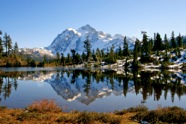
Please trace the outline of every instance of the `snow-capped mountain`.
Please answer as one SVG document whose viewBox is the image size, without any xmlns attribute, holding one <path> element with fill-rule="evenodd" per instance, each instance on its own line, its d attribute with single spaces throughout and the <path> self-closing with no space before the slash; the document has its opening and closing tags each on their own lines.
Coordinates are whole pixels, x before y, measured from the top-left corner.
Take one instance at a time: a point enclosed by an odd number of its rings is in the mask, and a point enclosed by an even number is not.
<svg viewBox="0 0 186 124">
<path fill-rule="evenodd" d="M 108 96 L 109 96 L 113 93 L 114 95 L 119 96 L 123 94 L 123 84 L 119 85 L 117 81 L 115 79 L 113 85 L 110 83 L 108 83 L 109 81 L 110 80 L 105 78 L 103 82 L 97 82 L 92 80 L 92 76 L 90 80 L 91 80 L 90 84 L 87 83 L 87 77 L 84 77 L 83 79 L 82 75 L 78 76 L 74 81 L 76 82 L 72 83 L 72 73 L 69 78 L 66 72 L 65 74 L 64 72 L 63 76 L 58 77 L 55 73 L 50 79 L 44 81 L 48 83 L 52 86 L 52 87 L 57 93 L 59 95 L 64 99 L 69 102 L 76 100 L 82 103 L 87 105 L 93 102 L 98 98 L 102 98 Z M 132 81 L 132 83 L 128 86 L 130 87 L 134 86 Z"/>
<path fill-rule="evenodd" d="M 33 49 L 29 48 L 20 48 L 19 51 L 20 53 L 26 56 L 29 56 L 30 58 L 39 59 L 37 60 L 42 60 L 44 55 L 46 55 L 47 59 L 50 59 L 55 58 L 55 55 L 52 54 L 51 51 L 48 50 L 43 48 L 31 48 Z"/>
<path fill-rule="evenodd" d="M 117 34 L 113 36 L 109 34 L 105 33 L 101 31 L 98 31 L 90 26 L 91 25 L 87 25 L 75 30 L 77 29 L 69 28 L 67 29 L 60 34 L 58 34 L 56 38 L 53 41 L 50 46 L 49 46 L 45 48 L 49 50 L 54 54 L 58 53 L 56 52 L 63 53 L 66 57 L 69 52 L 70 54 L 72 49 L 73 49 L 80 54 L 82 54 L 85 50 L 83 46 L 84 46 L 84 41 L 88 38 L 91 44 L 92 48 L 92 50 L 96 50 L 98 47 L 101 51 L 102 49 L 106 51 L 109 48 L 114 45 L 114 49 L 117 50 L 120 46 L 122 49 L 123 45 L 123 42 L 124 36 L 119 34 Z M 134 45 L 136 39 L 134 38 L 127 37 L 128 45 L 129 45 L 129 49 L 133 49 Z"/>
</svg>

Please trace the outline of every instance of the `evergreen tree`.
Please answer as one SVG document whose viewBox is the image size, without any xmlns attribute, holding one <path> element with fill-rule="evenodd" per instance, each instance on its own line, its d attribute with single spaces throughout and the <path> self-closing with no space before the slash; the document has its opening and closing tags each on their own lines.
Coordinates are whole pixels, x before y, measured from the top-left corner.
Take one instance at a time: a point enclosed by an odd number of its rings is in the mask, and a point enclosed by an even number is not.
<svg viewBox="0 0 186 124">
<path fill-rule="evenodd" d="M 101 53 L 102 59 L 104 59 L 105 55 L 104 50 L 102 48 Z"/>
<path fill-rule="evenodd" d="M 97 48 L 96 51 L 96 57 L 99 62 L 101 62 L 101 57 L 102 59 L 101 55 L 101 52 L 99 48 Z"/>
<path fill-rule="evenodd" d="M 174 31 L 172 31 L 171 38 L 171 48 L 176 48 L 177 46 L 174 35 Z"/>
<path fill-rule="evenodd" d="M 3 47 L 2 38 L 0 36 L 0 58 L 2 56 L 3 52 Z M 2 32 L 0 30 L 0 35 L 2 35 Z"/>
<path fill-rule="evenodd" d="M 177 47 L 176 50 L 177 51 L 176 54 L 178 57 L 181 57 L 181 52 L 179 47 Z"/>
<path fill-rule="evenodd" d="M 43 62 L 46 63 L 47 62 L 47 58 L 46 53 L 43 57 Z"/>
<path fill-rule="evenodd" d="M 42 62 L 38 62 L 40 63 L 36 66 L 40 67 L 44 67 L 45 63 L 46 65 L 47 59 L 46 55 L 44 55 L 43 58 Z"/>
<path fill-rule="evenodd" d="M 89 61 L 91 57 L 91 45 L 89 39 L 87 38 L 84 42 L 84 46 L 86 53 L 86 61 Z"/>
<path fill-rule="evenodd" d="M 136 40 L 133 52 L 133 66 L 136 67 L 138 66 L 138 59 L 140 52 L 140 42 L 137 38 Z"/>
<path fill-rule="evenodd" d="M 123 56 L 127 57 L 128 56 L 129 56 L 128 44 L 126 36 L 124 38 L 123 53 Z"/>
<path fill-rule="evenodd" d="M 108 55 L 107 62 L 110 63 L 115 63 L 116 61 L 116 59 L 114 51 L 114 45 L 112 45 L 112 48 L 111 46 L 110 51 Z"/>
<path fill-rule="evenodd" d="M 56 61 L 59 65 L 60 59 L 60 55 L 58 51 L 56 54 Z"/>
<path fill-rule="evenodd" d="M 29 64 L 31 67 L 36 67 L 36 63 L 35 60 L 32 59 Z"/>
<path fill-rule="evenodd" d="M 114 57 L 114 45 L 112 45 L 111 49 L 110 47 L 110 51 L 109 55 L 113 57 Z"/>
<path fill-rule="evenodd" d="M 183 45 L 183 39 L 180 33 L 179 34 L 178 38 L 177 36 L 177 41 L 178 47 L 182 47 Z"/>
<path fill-rule="evenodd" d="M 166 57 L 168 57 L 167 53 L 169 48 L 169 42 L 167 38 L 167 37 L 166 33 L 164 37 L 165 49 Z"/>
<path fill-rule="evenodd" d="M 109 57 L 108 56 L 110 51 L 108 50 L 110 50 L 107 46 L 107 50 L 105 56 Z"/>
<path fill-rule="evenodd" d="M 79 53 L 76 53 L 75 58 L 75 62 L 76 64 L 80 64 L 81 62 L 81 57 Z"/>
<path fill-rule="evenodd" d="M 148 39 L 147 35 L 144 33 L 143 36 L 142 43 L 141 52 L 141 56 L 142 60 L 144 60 L 148 61 L 148 60 L 150 57 L 150 51 Z"/>
<path fill-rule="evenodd" d="M 156 38 L 154 42 L 154 48 L 153 48 L 157 53 L 158 56 L 159 54 L 159 50 L 162 50 L 162 39 L 159 33 L 157 33 L 156 36 Z"/>
<path fill-rule="evenodd" d="M 6 55 L 8 55 L 8 41 L 9 39 L 7 33 L 4 34 L 4 39 L 3 43 L 6 51 Z"/>
<path fill-rule="evenodd" d="M 65 64 L 65 58 L 63 53 L 61 53 L 61 62 L 64 67 Z"/>
<path fill-rule="evenodd" d="M 68 53 L 67 56 L 67 63 L 70 64 L 71 64 L 71 60 L 70 53 Z"/>
<path fill-rule="evenodd" d="M 121 46 L 120 47 L 119 45 L 118 56 L 122 56 L 123 51 L 122 50 Z"/>
<path fill-rule="evenodd" d="M 86 55 L 83 51 L 82 56 L 82 60 L 85 61 L 86 61 Z"/>
<path fill-rule="evenodd" d="M 153 46 L 154 42 L 152 38 L 149 40 L 148 46 L 149 48 L 149 54 L 151 55 L 152 54 Z"/>
<path fill-rule="evenodd" d="M 15 42 L 14 49 L 14 55 L 17 55 L 18 51 L 18 46 L 17 42 Z"/>
<path fill-rule="evenodd" d="M 76 52 L 73 48 L 71 51 L 72 57 L 72 61 L 74 65 L 76 62 Z"/>
<path fill-rule="evenodd" d="M 154 33 L 154 37 L 153 41 L 155 42 L 157 37 L 156 38 L 156 33 Z M 153 51 L 154 49 L 154 43 L 153 45 Z"/>
<path fill-rule="evenodd" d="M 30 66 L 31 59 L 27 53 L 26 57 L 27 65 Z"/>
<path fill-rule="evenodd" d="M 8 34 L 8 40 L 7 44 L 8 50 L 8 54 L 9 56 L 11 49 L 12 51 L 12 40 L 10 36 Z"/>
<path fill-rule="evenodd" d="M 92 53 L 92 57 L 94 61 L 97 61 L 97 59 L 94 49 L 93 49 Z"/>
<path fill-rule="evenodd" d="M 177 57 L 181 57 L 181 53 L 179 47 L 176 47 L 174 50 L 175 54 Z"/>
</svg>

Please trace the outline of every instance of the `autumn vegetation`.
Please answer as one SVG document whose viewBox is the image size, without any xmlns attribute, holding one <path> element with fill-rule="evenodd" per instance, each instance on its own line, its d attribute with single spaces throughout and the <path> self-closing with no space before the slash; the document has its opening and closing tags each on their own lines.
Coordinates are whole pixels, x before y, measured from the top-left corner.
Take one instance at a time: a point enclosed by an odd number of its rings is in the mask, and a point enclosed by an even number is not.
<svg viewBox="0 0 186 124">
<path fill-rule="evenodd" d="M 60 124 L 71 123 L 94 124 L 103 124 L 101 123 L 117 124 L 121 123 L 122 124 L 137 124 L 143 122 L 153 123 L 155 124 L 182 123 L 186 123 L 186 111 L 183 109 L 178 107 L 172 106 L 174 107 L 164 107 L 166 108 L 159 107 L 155 110 L 148 110 L 148 108 L 142 105 L 137 106 L 126 109 L 120 111 L 116 111 L 111 113 L 85 112 L 87 111 L 81 112 L 77 111 L 65 112 L 52 100 L 48 100 L 44 99 L 43 100 L 35 101 L 35 102 L 24 109 L 9 109 L 5 107 L 1 106 L 0 109 L 0 123 L 17 123 L 15 124 L 24 123 L 28 124 L 37 123 L 43 124 L 48 123 L 62 123 Z"/>
</svg>

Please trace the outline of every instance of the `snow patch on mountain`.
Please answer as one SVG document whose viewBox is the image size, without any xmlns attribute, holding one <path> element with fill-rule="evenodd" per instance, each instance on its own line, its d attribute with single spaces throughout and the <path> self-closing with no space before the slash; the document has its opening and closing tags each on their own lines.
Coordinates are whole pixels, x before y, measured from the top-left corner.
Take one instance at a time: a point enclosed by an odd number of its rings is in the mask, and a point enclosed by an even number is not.
<svg viewBox="0 0 186 124">
<path fill-rule="evenodd" d="M 54 54 L 58 53 L 56 52 L 63 53 L 66 57 L 69 52 L 70 54 L 72 49 L 73 49 L 80 54 L 81 54 L 86 51 L 85 50 L 83 46 L 84 46 L 84 41 L 88 38 L 90 41 L 92 50 L 96 50 L 98 48 L 101 50 L 105 50 L 110 49 L 110 47 L 114 46 L 114 50 L 117 50 L 120 46 L 122 49 L 123 45 L 123 42 L 124 36 L 120 34 L 117 34 L 113 36 L 107 33 L 101 32 L 103 31 L 98 31 L 89 25 L 85 25 L 76 30 L 77 29 L 69 28 L 68 28 L 60 34 L 58 34 L 56 38 L 53 41 L 50 46 L 49 46 L 45 48 L 49 50 Z M 133 49 L 134 45 L 136 39 L 134 38 L 127 37 L 127 40 L 129 45 L 129 49 Z"/>
<path fill-rule="evenodd" d="M 55 56 L 52 52 L 46 49 L 42 48 L 20 48 L 19 51 L 19 53 L 26 55 L 32 58 L 41 59 L 42 59 L 45 54 L 47 58 L 54 58 Z"/>
</svg>

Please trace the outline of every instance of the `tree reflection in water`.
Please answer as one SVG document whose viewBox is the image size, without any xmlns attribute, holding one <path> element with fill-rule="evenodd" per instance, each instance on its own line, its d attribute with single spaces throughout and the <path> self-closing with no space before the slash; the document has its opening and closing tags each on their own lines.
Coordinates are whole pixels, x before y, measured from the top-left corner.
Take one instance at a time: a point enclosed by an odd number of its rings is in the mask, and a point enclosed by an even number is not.
<svg viewBox="0 0 186 124">
<path fill-rule="evenodd" d="M 16 77 L 17 73 L 0 73 L 0 96 L 4 96 L 3 97 L 5 101 L 10 95 L 13 87 L 15 91 L 16 90 L 17 90 L 18 85 L 17 80 L 17 75 Z M 2 99 L 1 97 L 0 100 Z"/>
<path fill-rule="evenodd" d="M 89 93 L 93 93 L 94 97 L 101 97 L 97 95 L 101 92 L 91 85 L 99 86 L 98 85 L 103 86 L 101 90 L 105 87 L 108 88 L 109 92 L 107 95 L 109 95 L 110 91 L 117 93 L 121 89 L 125 98 L 129 92 L 133 92 L 137 95 L 142 93 L 142 101 L 145 102 L 150 96 L 154 98 L 154 101 L 158 101 L 162 96 L 166 101 L 169 91 L 171 95 L 172 102 L 174 102 L 175 95 L 177 95 L 179 99 L 186 93 L 186 77 L 184 73 L 177 72 L 159 71 L 138 71 L 134 70 L 129 72 L 128 70 L 121 74 L 117 74 L 117 72 L 110 70 L 89 70 L 83 69 L 75 70 L 64 70 L 52 71 L 51 77 L 46 78 L 44 81 L 50 83 L 54 89 L 57 93 L 56 89 L 63 90 L 64 85 L 60 84 L 59 83 L 66 83 L 70 84 L 68 91 L 69 91 L 71 86 L 77 87 L 75 92 L 79 92 L 83 91 L 87 97 L 94 98 Z M 10 96 L 12 88 L 17 91 L 18 84 L 17 80 L 28 80 L 26 79 L 32 80 L 34 76 L 38 77 L 42 75 L 46 75 L 51 72 L 51 71 L 23 72 L 0 72 L 0 97 L 1 95 L 0 101 L 2 99 L 6 100 L 6 98 Z M 56 78 L 51 81 L 50 82 L 49 78 Z M 57 85 L 52 85 L 54 83 L 58 83 Z M 76 85 L 81 83 L 84 85 Z M 72 94 L 68 96 L 73 96 Z M 80 79 L 82 79 L 80 83 Z M 96 83 L 97 85 L 93 84 Z M 67 79 L 64 78 L 69 78 Z"/>
</svg>

